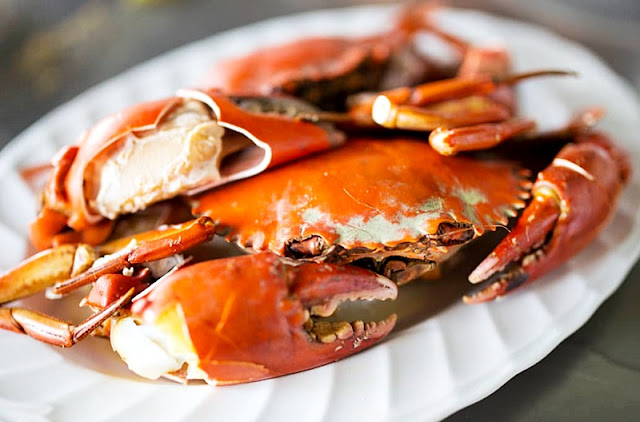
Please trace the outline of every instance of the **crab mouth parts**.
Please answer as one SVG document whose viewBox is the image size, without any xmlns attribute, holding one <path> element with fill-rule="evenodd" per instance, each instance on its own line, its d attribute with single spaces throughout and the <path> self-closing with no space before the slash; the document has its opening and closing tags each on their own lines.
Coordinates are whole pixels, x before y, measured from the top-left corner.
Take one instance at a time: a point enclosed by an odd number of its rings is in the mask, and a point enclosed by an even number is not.
<svg viewBox="0 0 640 422">
<path fill-rule="evenodd" d="M 399 256 L 421 260 L 425 260 L 431 255 L 434 248 L 451 247 L 462 245 L 472 240 L 475 236 L 473 226 L 461 223 L 442 223 L 435 234 L 422 236 L 413 242 L 406 242 L 391 246 L 380 245 L 376 250 L 363 247 L 356 247 L 349 249 L 336 244 L 330 245 L 322 236 L 312 235 L 302 238 L 291 239 L 286 243 L 284 253 L 286 257 L 298 260 L 317 260 L 321 259 L 327 262 L 344 263 L 349 263 L 368 256 L 375 256 L 377 260 L 389 256 Z"/>
<path fill-rule="evenodd" d="M 434 270 L 439 262 L 446 260 L 448 256 L 456 251 L 459 246 L 467 242 L 473 238 L 473 229 L 464 227 L 456 230 L 455 236 L 447 234 L 434 238 L 425 237 L 413 243 L 404 243 L 390 247 L 382 247 L 376 250 L 363 247 L 348 249 L 338 245 L 328 246 L 326 242 L 322 237 L 315 235 L 300 240 L 296 239 L 288 242 L 285 248 L 285 256 L 297 260 L 333 263 L 342 265 L 349 264 L 368 269 L 384 276 L 401 285 L 416 279 L 428 272 Z"/>
<path fill-rule="evenodd" d="M 421 256 L 402 256 L 395 254 L 384 257 L 374 256 L 364 256 L 351 263 L 354 265 L 369 269 L 390 279 L 398 285 L 402 285 L 418 278 L 428 272 L 433 270 L 437 267 L 437 263 L 431 260 L 425 259 Z"/>
</svg>

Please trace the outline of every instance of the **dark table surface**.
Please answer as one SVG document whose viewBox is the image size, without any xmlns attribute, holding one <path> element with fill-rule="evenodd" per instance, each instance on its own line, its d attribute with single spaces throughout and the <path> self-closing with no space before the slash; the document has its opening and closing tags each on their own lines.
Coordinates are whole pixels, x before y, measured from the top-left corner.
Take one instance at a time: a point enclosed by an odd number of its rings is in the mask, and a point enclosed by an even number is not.
<svg viewBox="0 0 640 422">
<path fill-rule="evenodd" d="M 320 0 L 273 0 L 266 2 L 247 0 L 219 1 L 194 0 L 188 1 L 98 1 L 58 0 L 51 2 L 32 0 L 1 0 L 0 8 L 0 146 L 5 144 L 52 108 L 69 100 L 86 89 L 139 63 L 174 48 L 217 32 L 271 17 L 321 8 L 344 6 L 363 3 L 356 1 Z M 451 416 L 450 421 L 497 419 L 525 421 L 558 420 L 636 420 L 640 415 L 640 272 L 640 262 L 636 264 L 622 285 L 581 329 L 564 341 L 542 361 L 514 378 L 491 396 Z M 560 3 L 495 0 L 462 2 L 462 5 L 479 6 L 495 12 L 547 25 L 557 31 L 588 45 L 637 88 L 640 84 L 640 4 L 634 0 L 598 1 L 566 0 Z"/>
</svg>

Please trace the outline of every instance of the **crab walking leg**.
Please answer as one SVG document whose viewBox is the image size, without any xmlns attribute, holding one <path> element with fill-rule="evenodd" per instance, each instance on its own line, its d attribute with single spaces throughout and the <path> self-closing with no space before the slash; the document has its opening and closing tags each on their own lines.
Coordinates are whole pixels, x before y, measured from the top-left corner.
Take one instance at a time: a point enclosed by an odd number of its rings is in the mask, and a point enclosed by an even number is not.
<svg viewBox="0 0 640 422">
<path fill-rule="evenodd" d="M 375 344 L 387 335 L 395 325 L 395 314 L 375 322 L 324 321 L 323 317 L 332 315 L 340 302 L 356 300 L 394 300 L 399 289 L 391 280 L 359 267 L 312 263 L 290 265 L 270 252 L 208 261 L 181 268 L 160 281 L 147 293 L 135 299 L 131 308 L 131 316 L 117 319 L 112 325 L 111 340 L 114 350 L 120 354 L 132 370 L 142 376 L 154 378 L 167 374 L 181 381 L 203 377 L 208 383 L 227 384 L 255 381 L 305 370 L 338 360 Z"/>
<path fill-rule="evenodd" d="M 478 292 L 464 297 L 466 303 L 476 303 L 488 301 L 504 295 L 550 271 L 583 249 L 605 226 L 615 211 L 619 194 L 629 176 L 630 166 L 622 151 L 615 147 L 607 137 L 598 133 L 577 136 L 574 143 L 563 147 L 549 167 L 542 171 L 532 189 L 533 201 L 524 211 L 516 226 L 470 275 L 469 280 L 475 284 L 489 279 L 489 285 Z"/>
<path fill-rule="evenodd" d="M 430 133 L 429 138 L 430 145 L 438 152 L 443 155 L 453 155 L 459 152 L 481 150 L 497 146 L 501 143 L 516 136 L 528 133 L 534 130 L 536 126 L 535 121 L 517 118 L 498 123 L 473 125 L 457 128 L 450 128 L 443 126 L 437 128 Z"/>
<path fill-rule="evenodd" d="M 131 289 L 107 307 L 90 317 L 79 325 L 75 326 L 69 323 L 38 312 L 20 308 L 0 308 L 0 329 L 2 329 L 24 334 L 46 343 L 62 347 L 70 347 L 88 335 L 130 301 L 134 295 L 135 289 Z"/>
<path fill-rule="evenodd" d="M 48 289 L 48 293 L 53 296 L 66 294 L 84 285 L 92 283 L 104 275 L 117 273 L 128 267 L 169 257 L 199 244 L 207 242 L 213 238 L 215 229 L 215 223 L 208 217 L 200 217 L 190 222 L 182 225 L 175 229 L 169 229 L 167 234 L 162 236 L 162 231 L 153 231 L 162 237 L 145 241 L 130 250 L 126 248 L 112 256 L 103 263 L 88 270 L 70 279 L 56 283 Z"/>
<path fill-rule="evenodd" d="M 41 252 L 27 259 L 14 268 L 0 275 L 0 304 L 31 295 L 51 286 L 50 292 L 55 296 L 69 292 L 74 289 L 97 280 L 101 275 L 117 273 L 132 265 L 161 259 L 181 252 L 190 247 L 209 240 L 213 235 L 215 224 L 206 216 L 189 222 L 143 233 L 113 241 L 96 248 L 86 244 L 64 244 Z M 107 258 L 103 263 L 93 266 L 98 257 L 106 254 L 115 254 L 111 258 Z M 127 247 L 133 242 L 137 246 L 133 249 Z"/>
<path fill-rule="evenodd" d="M 97 257 L 97 253 L 87 245 L 81 244 L 79 245 L 64 245 L 41 252 L 24 261 L 19 266 L 0 275 L 0 304 L 31 295 L 40 291 L 58 282 L 64 281 L 89 268 Z"/>
<path fill-rule="evenodd" d="M 374 103 L 372 110 L 372 118 L 378 124 L 390 129 L 399 129 L 425 131 L 432 131 L 442 126 L 453 127 L 458 127 L 505 120 L 511 117 L 511 111 L 507 107 L 487 97 L 481 96 L 472 96 L 462 99 L 443 102 L 427 107 L 419 107 L 411 105 L 398 105 L 390 101 L 384 96 L 378 96 Z"/>
<path fill-rule="evenodd" d="M 485 73 L 469 76 L 469 75 L 431 82 L 413 87 L 405 87 L 397 88 L 380 93 L 373 102 L 382 97 L 397 105 L 425 106 L 443 101 L 463 98 L 473 95 L 486 95 L 492 93 L 499 87 L 505 85 L 510 86 L 527 79 L 546 76 L 576 76 L 574 72 L 562 70 L 542 70 L 504 75 L 494 75 Z"/>
</svg>

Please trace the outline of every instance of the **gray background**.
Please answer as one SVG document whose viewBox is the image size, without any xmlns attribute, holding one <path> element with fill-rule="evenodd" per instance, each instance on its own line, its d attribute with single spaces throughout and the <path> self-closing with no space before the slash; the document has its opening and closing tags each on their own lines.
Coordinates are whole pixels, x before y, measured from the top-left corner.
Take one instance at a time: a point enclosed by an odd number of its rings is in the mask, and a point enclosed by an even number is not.
<svg viewBox="0 0 640 422">
<path fill-rule="evenodd" d="M 44 114 L 95 84 L 119 73 L 138 63 L 174 48 L 217 32 L 271 17 L 322 8 L 363 4 L 359 1 L 275 0 L 260 2 L 252 0 L 212 1 L 158 1 L 0 0 L 0 146 L 4 144 Z M 513 379 L 491 396 L 451 416 L 450 421 L 497 419 L 525 421 L 586 420 L 637 420 L 640 412 L 640 264 L 637 263 L 619 290 L 602 306 L 585 326 L 558 346 L 546 359 Z M 471 0 L 452 3 L 464 6 L 480 7 L 497 13 L 547 25 L 554 30 L 589 46 L 638 89 L 640 85 L 640 3 L 636 0 L 581 0 L 547 1 Z"/>
</svg>

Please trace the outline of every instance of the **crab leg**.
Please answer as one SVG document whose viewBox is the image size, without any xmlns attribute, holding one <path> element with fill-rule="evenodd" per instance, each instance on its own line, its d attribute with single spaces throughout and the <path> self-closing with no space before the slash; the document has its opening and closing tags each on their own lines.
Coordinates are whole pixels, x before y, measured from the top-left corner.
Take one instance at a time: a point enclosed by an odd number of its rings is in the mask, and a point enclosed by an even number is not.
<svg viewBox="0 0 640 422">
<path fill-rule="evenodd" d="M 572 140 L 577 135 L 589 133 L 603 114 L 603 109 L 596 107 L 592 107 L 576 113 L 566 126 L 559 129 L 541 133 L 535 133 L 536 124 L 532 120 L 516 118 L 498 123 L 477 125 L 455 128 L 440 127 L 431 132 L 429 136 L 429 142 L 433 149 L 443 155 L 453 155 L 459 152 L 487 149 L 501 144 L 507 140 L 518 138 L 520 146 L 527 145 L 541 144 L 547 142 L 561 142 L 566 143 Z"/>
<path fill-rule="evenodd" d="M 41 252 L 24 261 L 16 267 L 0 275 L 0 304 L 31 295 L 51 286 L 49 292 L 55 296 L 68 293 L 78 287 L 96 281 L 101 275 L 117 273 L 133 265 L 158 260 L 181 252 L 193 246 L 211 239 L 215 226 L 209 217 L 202 217 L 192 221 L 160 230 L 155 230 L 110 242 L 99 248 L 95 248 L 85 244 L 64 244 Z M 115 254 L 97 266 L 91 267 L 99 256 L 108 253 Z M 133 242 L 138 245 L 133 249 L 127 247 Z"/>
<path fill-rule="evenodd" d="M 400 105 L 423 106 L 447 100 L 463 98 L 473 95 L 485 95 L 493 92 L 502 85 L 513 85 L 523 80 L 543 76 L 575 76 L 575 72 L 560 70 L 541 70 L 514 74 L 502 75 L 495 75 L 483 73 L 471 76 L 465 76 L 431 82 L 413 87 L 403 87 L 390 90 L 379 94 L 374 101 L 378 101 L 382 97 L 395 104 Z"/>
<path fill-rule="evenodd" d="M 489 285 L 476 293 L 464 297 L 466 303 L 481 303 L 502 296 L 550 271 L 581 250 L 602 230 L 615 211 L 618 196 L 630 174 L 630 166 L 623 152 L 613 145 L 607 137 L 598 133 L 578 135 L 574 143 L 564 147 L 549 166 L 539 174 L 532 190 L 533 200 L 523 213 L 515 227 L 494 250 L 468 277 L 473 284 L 489 280 Z"/>
<path fill-rule="evenodd" d="M 499 123 L 474 125 L 456 128 L 450 128 L 443 126 L 437 128 L 430 133 L 429 138 L 430 145 L 438 152 L 443 155 L 453 155 L 459 152 L 487 149 L 496 146 L 504 141 L 523 134 L 530 132 L 535 129 L 536 123 L 532 120 L 516 118 Z"/>
<path fill-rule="evenodd" d="M 106 261 L 99 265 L 70 279 L 56 283 L 48 289 L 48 293 L 54 296 L 66 294 L 84 285 L 92 283 L 104 275 L 117 273 L 134 265 L 159 260 L 179 253 L 194 246 L 211 240 L 214 235 L 215 224 L 209 217 L 201 217 L 190 222 L 168 230 L 166 234 L 161 231 L 153 231 L 150 236 L 156 234 L 160 236 L 143 242 L 131 249 L 126 248 L 109 257 Z"/>
<path fill-rule="evenodd" d="M 516 74 L 498 75 L 486 73 L 461 76 L 455 78 L 433 82 L 413 87 L 403 87 L 384 92 L 376 96 L 371 107 L 371 117 L 374 122 L 387 128 L 426 131 L 431 131 L 440 126 L 451 128 L 507 120 L 512 114 L 512 101 L 505 95 L 499 95 L 495 98 L 489 97 L 489 93 L 494 95 L 499 88 L 508 87 L 520 81 L 534 77 L 575 75 L 574 73 L 560 70 L 544 70 Z M 359 110 L 364 106 L 359 104 Z"/>
<path fill-rule="evenodd" d="M 379 96 L 374 103 L 372 111 L 373 120 L 380 125 L 392 129 L 400 129 L 424 131 L 432 131 L 441 126 L 452 127 L 458 127 L 505 120 L 509 118 L 511 113 L 507 107 L 487 97 L 481 96 L 472 96 L 457 100 L 442 102 L 429 107 L 419 107 L 411 105 L 398 105 L 390 101 L 384 96 Z"/>
<path fill-rule="evenodd" d="M 89 268 L 98 255 L 89 245 L 79 244 L 81 245 L 64 245 L 41 252 L 24 261 L 17 267 L 5 273 L 0 276 L 0 304 L 31 295 L 40 291 L 58 282 L 64 281 Z"/>
<path fill-rule="evenodd" d="M 28 335 L 43 342 L 62 347 L 70 347 L 88 335 L 130 301 L 134 295 L 135 289 L 131 289 L 107 307 L 93 315 L 77 326 L 50 316 L 35 311 L 19 308 L 0 308 L 0 328 L 11 331 Z"/>
</svg>

